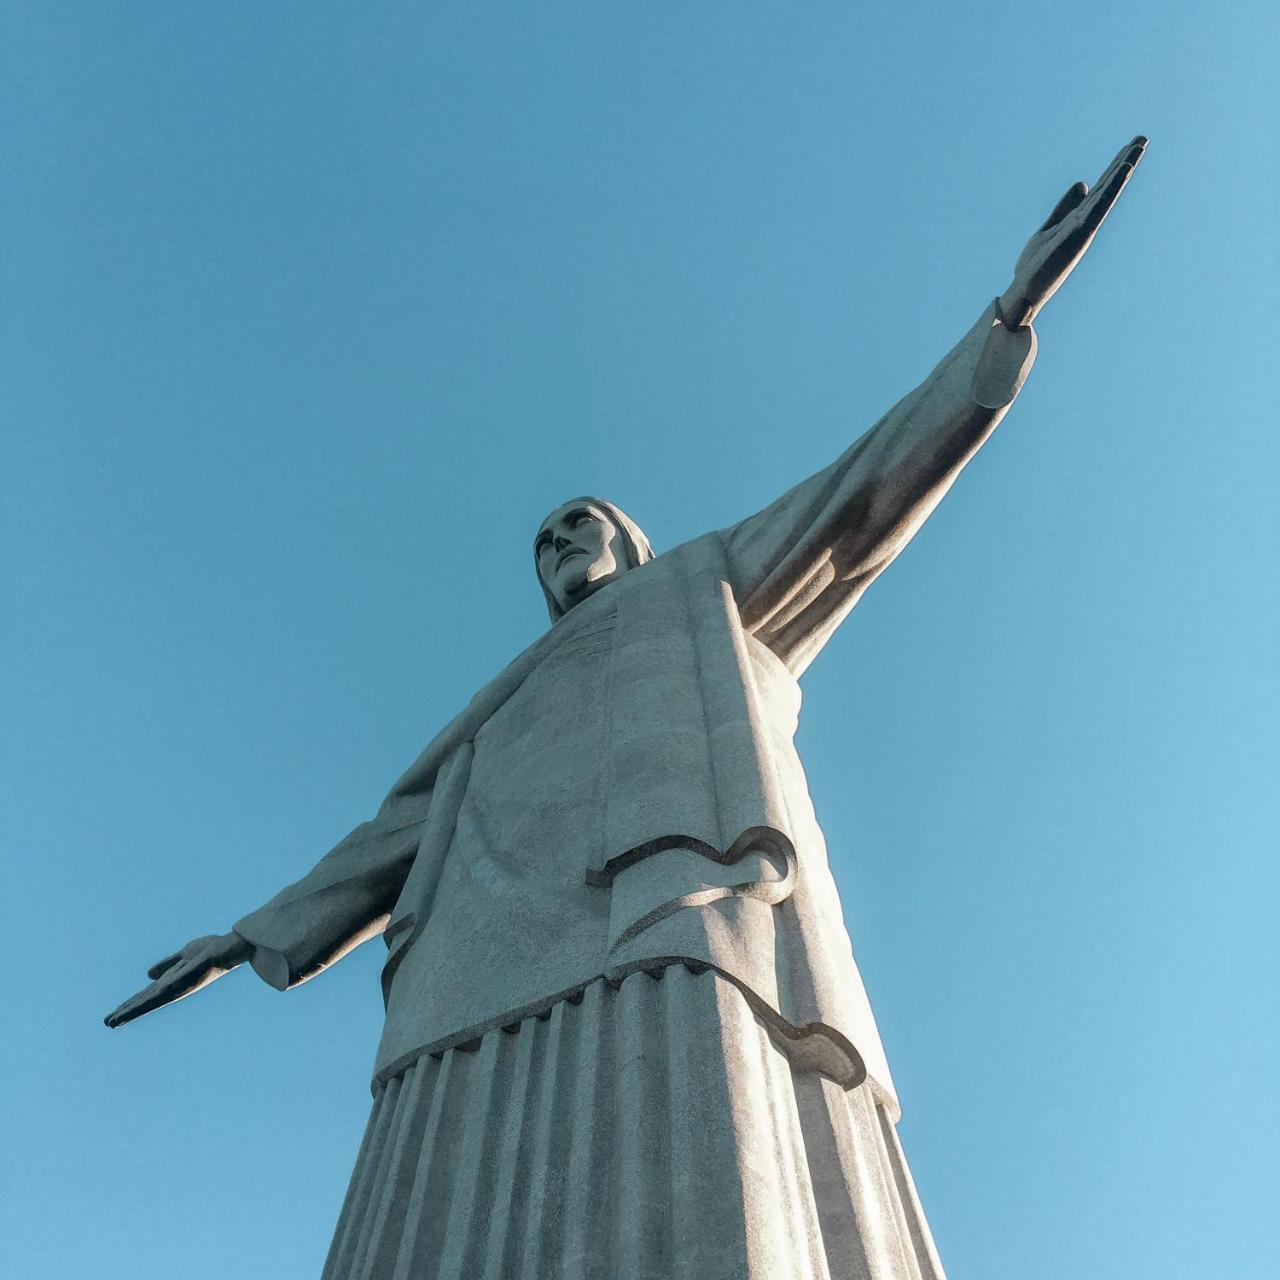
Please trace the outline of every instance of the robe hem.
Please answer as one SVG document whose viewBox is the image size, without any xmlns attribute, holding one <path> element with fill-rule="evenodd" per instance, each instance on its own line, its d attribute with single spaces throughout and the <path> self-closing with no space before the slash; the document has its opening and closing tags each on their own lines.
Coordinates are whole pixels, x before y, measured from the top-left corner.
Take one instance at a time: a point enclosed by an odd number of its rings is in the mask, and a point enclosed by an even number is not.
<svg viewBox="0 0 1280 1280">
<path fill-rule="evenodd" d="M 373 1095 L 424 1057 L 440 1055 L 449 1050 L 475 1051 L 485 1033 L 499 1028 L 514 1032 L 527 1017 L 546 1018 L 559 1002 L 579 1003 L 588 987 L 602 981 L 616 987 L 626 978 L 641 971 L 655 973 L 673 965 L 684 965 L 697 974 L 709 970 L 734 986 L 797 1069 L 820 1072 L 848 1091 L 869 1080 L 876 1095 L 896 1118 L 899 1110 L 895 1097 L 869 1076 L 863 1058 L 849 1040 L 835 1028 L 819 1021 L 802 1024 L 790 1023 L 746 983 L 720 967 L 689 956 L 661 956 L 626 962 L 577 984 L 489 1018 L 403 1054 L 376 1071 L 370 1085 Z"/>
</svg>

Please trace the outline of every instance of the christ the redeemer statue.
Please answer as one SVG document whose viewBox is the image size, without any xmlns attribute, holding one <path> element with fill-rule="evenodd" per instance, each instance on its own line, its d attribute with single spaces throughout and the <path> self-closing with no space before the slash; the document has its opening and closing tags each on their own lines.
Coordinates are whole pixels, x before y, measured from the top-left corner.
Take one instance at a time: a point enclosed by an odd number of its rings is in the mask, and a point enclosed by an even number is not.
<svg viewBox="0 0 1280 1280">
<path fill-rule="evenodd" d="M 1035 358 L 1034 319 L 1084 253 L 1145 150 L 1141 136 L 1123 149 L 1093 188 L 1074 184 L 1021 254 L 1011 283 L 923 383 L 832 464 L 750 518 L 656 556 L 642 531 L 612 503 L 584 496 L 556 508 L 537 531 L 532 554 L 553 624 L 429 743 L 379 808 L 303 877 L 222 935 L 198 938 L 151 969 L 152 984 L 107 1017 L 115 1027 L 202 988 L 245 961 L 281 991 L 309 979 L 378 932 L 386 940 L 385 1025 L 373 1075 L 374 1106 L 324 1272 L 325 1280 L 936 1280 L 943 1273 L 895 1133 L 900 1106 L 852 951 L 793 738 L 801 698 L 797 680 L 872 582 L 904 547 L 1012 404 Z"/>
</svg>

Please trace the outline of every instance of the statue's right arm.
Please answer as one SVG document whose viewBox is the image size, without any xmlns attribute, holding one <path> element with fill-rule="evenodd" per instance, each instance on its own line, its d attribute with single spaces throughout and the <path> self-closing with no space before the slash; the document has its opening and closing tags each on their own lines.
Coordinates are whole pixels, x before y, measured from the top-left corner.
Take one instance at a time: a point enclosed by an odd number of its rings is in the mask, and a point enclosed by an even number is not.
<svg viewBox="0 0 1280 1280">
<path fill-rule="evenodd" d="M 362 824 L 320 860 L 306 876 L 236 923 L 229 933 L 197 938 L 147 971 L 152 982 L 106 1017 L 106 1026 L 117 1027 L 202 989 L 246 961 L 271 985 L 282 991 L 311 978 L 384 928 L 413 863 L 432 790 L 406 786 L 404 778 L 372 821 Z"/>
</svg>

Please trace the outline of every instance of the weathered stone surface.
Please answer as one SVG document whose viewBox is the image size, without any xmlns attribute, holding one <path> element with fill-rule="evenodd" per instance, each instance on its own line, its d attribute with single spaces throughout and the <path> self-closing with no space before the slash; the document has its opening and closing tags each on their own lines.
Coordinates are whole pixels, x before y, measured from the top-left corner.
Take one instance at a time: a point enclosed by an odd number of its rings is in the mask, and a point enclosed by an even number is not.
<svg viewBox="0 0 1280 1280">
<path fill-rule="evenodd" d="M 296 986 L 380 931 L 387 944 L 385 1029 L 374 1068 L 374 1112 L 326 1273 L 330 1279 L 427 1276 L 941 1276 L 892 1127 L 899 1110 L 883 1049 L 850 945 L 793 739 L 801 700 L 797 680 L 872 582 L 905 546 L 1013 402 L 1036 356 L 1031 321 L 1085 250 L 1144 150 L 1141 138 L 1122 151 L 1091 195 L 1077 183 L 1023 252 L 1011 283 L 924 382 L 832 464 L 747 520 L 655 556 L 640 527 L 611 503 L 587 496 L 558 506 L 536 534 L 533 556 L 553 625 L 429 743 L 377 811 L 296 882 L 220 937 L 200 938 L 153 969 L 154 983 L 107 1019 L 116 1026 L 193 991 L 247 959 L 276 988 Z"/>
</svg>

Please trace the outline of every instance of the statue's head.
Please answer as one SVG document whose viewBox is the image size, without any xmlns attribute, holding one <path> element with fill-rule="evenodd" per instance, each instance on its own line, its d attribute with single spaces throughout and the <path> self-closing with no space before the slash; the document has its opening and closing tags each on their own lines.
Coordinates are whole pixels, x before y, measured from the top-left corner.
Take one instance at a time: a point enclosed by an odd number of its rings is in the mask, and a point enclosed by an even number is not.
<svg viewBox="0 0 1280 1280">
<path fill-rule="evenodd" d="M 581 497 L 562 504 L 543 520 L 533 544 L 537 572 L 553 622 L 596 591 L 653 558 L 653 552 L 645 533 L 623 512 L 612 504 L 592 497 Z"/>
</svg>

